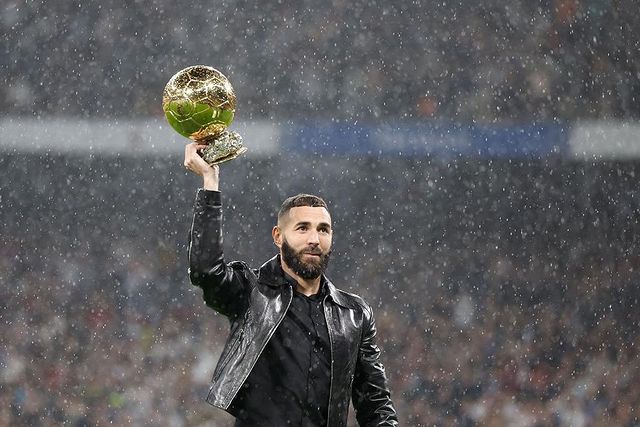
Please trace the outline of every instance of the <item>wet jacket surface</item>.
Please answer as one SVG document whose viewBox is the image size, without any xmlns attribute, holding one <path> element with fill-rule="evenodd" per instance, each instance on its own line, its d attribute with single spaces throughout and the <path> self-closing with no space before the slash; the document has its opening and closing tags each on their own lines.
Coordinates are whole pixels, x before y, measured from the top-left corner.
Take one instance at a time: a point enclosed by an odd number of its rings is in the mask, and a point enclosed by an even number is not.
<svg viewBox="0 0 640 427">
<path fill-rule="evenodd" d="M 265 346 L 284 317 L 293 297 L 293 288 L 276 273 L 280 261 L 277 255 L 257 269 L 251 269 L 243 262 L 225 262 L 222 247 L 222 209 L 220 192 L 200 190 L 196 197 L 189 249 L 189 274 L 191 282 L 202 289 L 204 302 L 211 308 L 227 317 L 230 322 L 230 333 L 215 369 L 207 401 L 214 406 L 227 410 L 256 363 Z M 331 383 L 327 418 L 329 427 L 346 426 L 350 399 L 352 399 L 358 422 L 361 426 L 398 426 L 397 417 L 391 399 L 383 366 L 379 360 L 380 351 L 376 344 L 376 328 L 371 308 L 358 296 L 339 290 L 325 277 L 327 288 L 323 303 L 324 314 L 331 343 Z"/>
</svg>

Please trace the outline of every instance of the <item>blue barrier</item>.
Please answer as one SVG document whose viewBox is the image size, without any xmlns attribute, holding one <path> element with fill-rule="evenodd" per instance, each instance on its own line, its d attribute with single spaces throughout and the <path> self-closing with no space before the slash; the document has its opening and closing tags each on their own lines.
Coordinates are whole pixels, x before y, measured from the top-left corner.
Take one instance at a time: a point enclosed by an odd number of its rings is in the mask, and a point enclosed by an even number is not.
<svg viewBox="0 0 640 427">
<path fill-rule="evenodd" d="M 327 154 L 352 155 L 431 156 L 444 158 L 461 156 L 474 157 L 507 157 L 522 158 L 562 156 L 569 154 L 569 126 L 555 123 L 535 124 L 521 126 L 477 125 L 461 125 L 446 123 L 404 123 L 396 125 L 363 125 L 340 123 L 294 123 L 288 128 L 282 130 L 280 143 L 284 150 L 305 154 L 329 155 Z"/>
</svg>

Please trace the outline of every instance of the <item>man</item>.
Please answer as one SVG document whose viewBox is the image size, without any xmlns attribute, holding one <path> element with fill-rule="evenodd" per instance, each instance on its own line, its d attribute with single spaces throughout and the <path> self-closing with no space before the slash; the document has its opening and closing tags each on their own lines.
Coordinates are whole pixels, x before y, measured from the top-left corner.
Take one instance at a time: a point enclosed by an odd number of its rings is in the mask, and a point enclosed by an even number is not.
<svg viewBox="0 0 640 427">
<path fill-rule="evenodd" d="M 203 188 L 197 192 L 189 249 L 189 273 L 191 282 L 203 290 L 203 298 L 207 305 L 228 318 L 230 322 L 230 334 L 215 369 L 207 402 L 236 416 L 236 426 L 346 426 L 350 397 L 353 403 L 360 426 L 398 426 L 397 417 L 391 400 L 383 367 L 379 360 L 379 349 L 376 345 L 376 330 L 371 308 L 359 297 L 336 289 L 324 274 L 330 257 L 332 237 L 331 217 L 323 200 L 316 196 L 300 195 L 286 199 L 279 213 L 277 225 L 273 227 L 272 238 L 280 253 L 254 271 L 242 262 L 226 263 L 223 258 L 221 224 L 222 212 L 218 166 L 209 166 L 198 153 L 204 146 L 193 143 L 186 146 L 184 166 L 203 178 Z"/>
</svg>

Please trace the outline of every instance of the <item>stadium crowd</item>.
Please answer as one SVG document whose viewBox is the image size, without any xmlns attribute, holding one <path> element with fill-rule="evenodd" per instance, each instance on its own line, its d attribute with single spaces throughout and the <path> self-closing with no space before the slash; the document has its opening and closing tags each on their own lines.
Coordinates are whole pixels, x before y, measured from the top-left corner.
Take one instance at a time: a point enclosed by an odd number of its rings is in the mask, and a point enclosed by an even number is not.
<svg viewBox="0 0 640 427">
<path fill-rule="evenodd" d="M 242 1 L 190 1 L 188 8 L 178 2 L 163 0 L 142 1 L 58 2 L 9 0 L 0 5 L 0 69 L 6 83 L 0 86 L 0 114 L 17 114 L 108 117 L 140 117 L 159 114 L 162 89 L 172 74 L 185 66 L 203 63 L 221 69 L 231 79 L 239 98 L 238 117 L 243 120 L 316 118 L 367 121 L 410 119 L 440 119 L 466 122 L 570 120 L 590 118 L 640 118 L 640 53 L 637 36 L 640 24 L 634 0 L 519 0 L 506 3 L 494 0 L 445 2 L 389 2 L 369 0 L 346 1 L 342 0 L 253 3 Z"/>
<path fill-rule="evenodd" d="M 224 170 L 225 226 L 228 259 L 242 258 L 257 266 L 272 250 L 268 234 L 279 199 L 308 187 L 296 187 L 299 173 L 330 201 L 338 236 L 329 275 L 339 286 L 363 295 L 374 307 L 383 355 L 402 426 L 640 426 L 638 381 L 639 277 L 637 163 L 505 162 L 461 159 L 444 165 L 429 159 L 304 159 L 297 170 L 277 159 L 247 160 Z M 547 0 L 427 2 L 331 1 L 256 2 L 192 0 L 189 5 L 165 0 L 138 1 L 58 2 L 9 0 L 0 4 L 0 115 L 135 118 L 160 114 L 162 88 L 174 71 L 198 63 L 213 65 L 229 76 L 239 97 L 239 119 L 297 120 L 310 118 L 353 122 L 408 119 L 489 122 L 640 118 L 640 15 L 633 0 Z M 181 159 L 134 159 L 4 153 L 0 160 L 2 233 L 0 237 L 0 426 L 225 426 L 231 417 L 208 406 L 203 399 L 226 333 L 226 320 L 207 309 L 186 277 L 186 242 L 196 181 L 177 168 Z"/>
<path fill-rule="evenodd" d="M 638 199 L 635 178 L 639 164 L 580 164 L 553 162 L 462 161 L 452 164 L 406 159 L 335 159 L 312 179 L 331 203 L 336 229 L 336 252 L 329 272 L 334 282 L 365 297 L 375 309 L 384 361 L 403 426 L 638 426 L 640 405 L 638 349 L 640 256 L 637 246 Z M 92 159 L 7 155 L 0 161 L 3 172 L 25 183 L 25 188 L 2 187 L 4 233 L 0 247 L 1 304 L 0 357 L 0 425 L 49 426 L 57 425 L 230 426 L 230 417 L 208 406 L 203 399 L 228 328 L 225 319 L 206 308 L 186 277 L 186 242 L 196 181 L 174 166 L 180 159 L 161 159 L 142 165 L 134 159 Z M 297 180 L 283 178 L 280 159 L 241 162 L 223 171 L 227 259 L 244 259 L 257 266 L 271 251 L 269 232 L 278 197 L 299 191 Z M 143 195 L 138 188 L 154 188 Z"/>
</svg>

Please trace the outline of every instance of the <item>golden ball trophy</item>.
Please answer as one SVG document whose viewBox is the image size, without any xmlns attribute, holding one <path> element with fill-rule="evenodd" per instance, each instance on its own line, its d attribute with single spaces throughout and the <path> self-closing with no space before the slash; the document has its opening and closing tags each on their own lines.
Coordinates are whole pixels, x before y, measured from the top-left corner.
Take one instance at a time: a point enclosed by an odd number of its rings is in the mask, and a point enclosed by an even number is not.
<svg viewBox="0 0 640 427">
<path fill-rule="evenodd" d="M 221 72 L 209 66 L 201 65 L 194 65 L 186 68 L 176 73 L 169 81 L 164 88 L 162 105 L 165 116 L 172 128 L 182 135 L 198 143 L 208 145 L 202 151 L 201 155 L 206 162 L 212 165 L 228 161 L 236 158 L 247 150 L 242 144 L 242 137 L 235 132 L 227 130 L 234 118 L 236 106 L 236 95 L 229 81 Z"/>
</svg>

